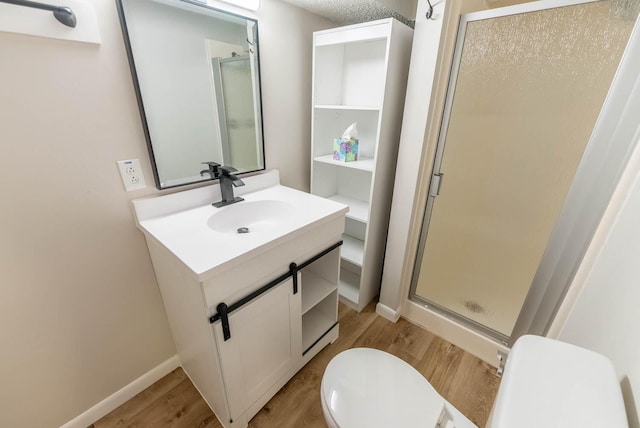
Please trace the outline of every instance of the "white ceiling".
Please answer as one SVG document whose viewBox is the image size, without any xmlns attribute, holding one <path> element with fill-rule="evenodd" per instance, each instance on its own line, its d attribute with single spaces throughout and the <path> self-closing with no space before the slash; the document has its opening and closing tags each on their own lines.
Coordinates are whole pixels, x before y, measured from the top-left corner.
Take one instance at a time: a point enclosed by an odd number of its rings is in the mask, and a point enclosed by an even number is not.
<svg viewBox="0 0 640 428">
<path fill-rule="evenodd" d="M 346 25 L 392 17 L 413 27 L 417 5 L 417 0 L 282 0 L 284 1 L 324 17 L 339 25 Z"/>
</svg>

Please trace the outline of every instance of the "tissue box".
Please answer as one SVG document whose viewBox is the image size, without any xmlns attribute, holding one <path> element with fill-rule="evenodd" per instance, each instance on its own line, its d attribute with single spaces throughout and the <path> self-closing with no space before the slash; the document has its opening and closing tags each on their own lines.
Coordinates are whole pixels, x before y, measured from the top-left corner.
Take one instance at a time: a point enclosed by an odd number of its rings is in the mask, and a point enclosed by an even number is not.
<svg viewBox="0 0 640 428">
<path fill-rule="evenodd" d="M 335 160 L 349 162 L 358 160 L 358 139 L 353 139 L 335 138 L 333 146 L 333 159 Z"/>
</svg>

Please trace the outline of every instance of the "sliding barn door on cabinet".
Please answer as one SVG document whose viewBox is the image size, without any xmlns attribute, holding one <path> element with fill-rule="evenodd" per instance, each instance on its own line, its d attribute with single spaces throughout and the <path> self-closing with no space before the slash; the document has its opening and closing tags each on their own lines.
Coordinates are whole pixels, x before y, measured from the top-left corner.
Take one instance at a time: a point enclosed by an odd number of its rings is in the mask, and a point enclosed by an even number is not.
<svg viewBox="0 0 640 428">
<path fill-rule="evenodd" d="M 293 280 L 287 279 L 271 290 L 228 316 L 230 336 L 226 340 L 221 322 L 214 324 L 214 333 L 217 342 L 231 416 L 237 419 L 247 410 L 247 421 L 262 407 L 261 398 L 282 380 L 287 381 L 291 372 L 297 370 L 301 356 L 301 301 L 299 293 L 294 293 Z"/>
</svg>

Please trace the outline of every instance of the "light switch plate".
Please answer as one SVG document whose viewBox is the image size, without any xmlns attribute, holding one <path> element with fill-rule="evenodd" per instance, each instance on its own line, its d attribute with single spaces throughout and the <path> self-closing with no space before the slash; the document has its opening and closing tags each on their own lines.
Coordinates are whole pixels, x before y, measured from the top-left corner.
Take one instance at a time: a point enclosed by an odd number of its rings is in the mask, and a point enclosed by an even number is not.
<svg viewBox="0 0 640 428">
<path fill-rule="evenodd" d="M 139 159 L 132 159 L 130 160 L 125 160 L 117 161 L 118 166 L 125 190 L 130 191 L 145 188 L 146 185 Z"/>
</svg>

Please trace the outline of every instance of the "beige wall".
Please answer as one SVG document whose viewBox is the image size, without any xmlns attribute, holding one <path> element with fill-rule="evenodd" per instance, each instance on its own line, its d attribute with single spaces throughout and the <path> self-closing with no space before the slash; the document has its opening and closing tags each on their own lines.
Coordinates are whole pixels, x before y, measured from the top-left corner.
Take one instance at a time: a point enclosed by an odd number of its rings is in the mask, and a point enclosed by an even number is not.
<svg viewBox="0 0 640 428">
<path fill-rule="evenodd" d="M 312 32 L 337 26 L 323 18 L 309 13 L 278 0 L 262 0 L 259 19 L 259 30 L 263 107 L 265 150 L 267 168 L 279 169 L 282 183 L 293 188 L 308 191 L 310 187 L 311 90 L 312 46 Z"/>
<path fill-rule="evenodd" d="M 175 351 L 143 237 L 135 228 L 128 200 L 157 192 L 153 188 L 125 194 L 114 161 L 140 157 L 147 182 L 153 182 L 114 1 L 94 0 L 103 43 L 99 46 L 0 32 L 0 150 L 0 194 L 2 198 L 0 215 L 0 427 L 52 427 L 65 423 L 173 355 Z M 259 10 L 267 167 L 281 169 L 284 184 L 303 189 L 308 188 L 310 112 L 311 31 L 332 27 L 327 21 L 275 0 L 265 0 Z"/>
</svg>

